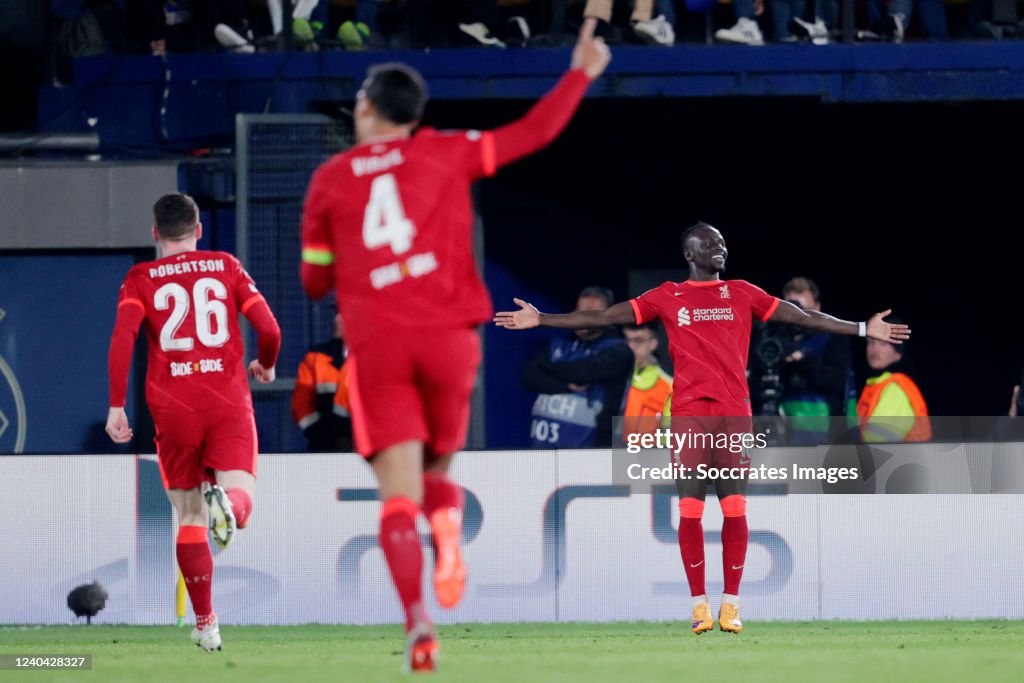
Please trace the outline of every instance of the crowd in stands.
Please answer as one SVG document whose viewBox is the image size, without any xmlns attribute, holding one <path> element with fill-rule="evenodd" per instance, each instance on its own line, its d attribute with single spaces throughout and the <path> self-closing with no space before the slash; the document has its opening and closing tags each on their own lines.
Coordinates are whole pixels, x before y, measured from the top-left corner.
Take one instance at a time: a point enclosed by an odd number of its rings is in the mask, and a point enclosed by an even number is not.
<svg viewBox="0 0 1024 683">
<path fill-rule="evenodd" d="M 1023 0 L 676 0 L 412 0 L 50 0 L 57 53 L 71 58 L 111 52 L 153 54 L 222 50 L 240 53 L 281 50 L 441 48 L 464 46 L 510 47 L 570 45 L 582 16 L 600 19 L 599 33 L 610 42 L 671 46 L 677 42 L 715 42 L 763 46 L 766 42 L 826 44 L 839 38 L 844 1 L 854 2 L 857 40 L 879 41 L 1024 38 Z"/>
</svg>

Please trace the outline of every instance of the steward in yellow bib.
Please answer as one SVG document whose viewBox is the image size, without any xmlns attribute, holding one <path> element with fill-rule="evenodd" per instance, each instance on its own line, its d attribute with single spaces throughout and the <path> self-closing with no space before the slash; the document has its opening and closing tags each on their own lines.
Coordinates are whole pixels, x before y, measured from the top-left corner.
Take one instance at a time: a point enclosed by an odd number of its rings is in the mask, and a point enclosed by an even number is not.
<svg viewBox="0 0 1024 683">
<path fill-rule="evenodd" d="M 625 399 L 623 430 L 625 434 L 638 433 L 650 433 L 659 428 L 669 426 L 672 386 L 672 377 L 661 368 L 655 355 L 659 341 L 652 324 L 624 326 L 623 331 L 629 346 L 634 355 L 635 363 L 631 384 Z"/>
<path fill-rule="evenodd" d="M 917 442 L 929 440 L 932 435 L 931 426 L 926 403 L 918 387 L 908 375 L 900 371 L 899 364 L 906 350 L 887 342 L 869 339 L 867 343 L 867 355 L 868 365 L 880 374 L 867 379 L 857 404 L 857 414 L 863 440 L 867 442 Z"/>
<path fill-rule="evenodd" d="M 347 350 L 342 338 L 344 328 L 340 314 L 335 315 L 335 337 L 329 341 L 315 346 L 308 350 L 298 368 L 291 406 L 293 419 L 306 437 L 309 452 L 340 452 L 353 450 L 348 379 Z"/>
</svg>

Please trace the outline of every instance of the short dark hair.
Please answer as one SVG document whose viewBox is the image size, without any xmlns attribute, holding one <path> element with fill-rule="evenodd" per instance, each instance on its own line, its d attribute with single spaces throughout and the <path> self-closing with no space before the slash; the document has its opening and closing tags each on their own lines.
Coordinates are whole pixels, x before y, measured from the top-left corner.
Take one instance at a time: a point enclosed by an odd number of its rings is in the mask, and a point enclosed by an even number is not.
<svg viewBox="0 0 1024 683">
<path fill-rule="evenodd" d="M 681 249 L 685 250 L 687 242 L 692 235 L 698 230 L 704 228 L 713 228 L 713 226 L 703 221 L 698 221 L 697 223 L 687 228 L 681 233 L 680 244 Z"/>
<path fill-rule="evenodd" d="M 783 288 L 783 298 L 788 297 L 790 293 L 810 292 L 815 302 L 820 304 L 820 295 L 819 288 L 813 280 L 805 277 L 794 277 L 787 282 Z"/>
<path fill-rule="evenodd" d="M 374 65 L 369 69 L 362 89 L 365 96 L 374 106 L 378 117 L 395 124 L 410 124 L 421 120 L 429 95 L 427 85 L 418 71 L 408 65 L 396 62 Z"/>
<path fill-rule="evenodd" d="M 580 292 L 577 298 L 591 297 L 600 298 L 605 300 L 607 306 L 610 307 L 615 303 L 614 295 L 611 289 L 604 287 L 595 285 L 583 288 Z"/>
<path fill-rule="evenodd" d="M 162 239 L 173 240 L 180 240 L 190 235 L 195 229 L 199 221 L 199 211 L 195 202 L 189 195 L 181 193 L 173 193 L 161 197 L 154 205 L 153 209 L 155 226 L 158 234 Z"/>
</svg>

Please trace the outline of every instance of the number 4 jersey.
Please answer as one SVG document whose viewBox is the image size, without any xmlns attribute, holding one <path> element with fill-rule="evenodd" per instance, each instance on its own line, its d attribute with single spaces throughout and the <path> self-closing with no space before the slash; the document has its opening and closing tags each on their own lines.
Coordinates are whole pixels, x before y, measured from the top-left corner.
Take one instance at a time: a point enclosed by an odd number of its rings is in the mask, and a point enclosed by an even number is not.
<svg viewBox="0 0 1024 683">
<path fill-rule="evenodd" d="M 424 128 L 411 138 L 384 140 L 361 145 L 327 162 L 314 175 L 307 198 L 304 243 L 305 257 L 318 250 L 334 258 L 334 276 L 339 296 L 339 308 L 346 322 L 348 340 L 356 346 L 373 329 L 400 327 L 467 327 L 481 323 L 491 316 L 491 300 L 478 274 L 471 249 L 473 218 L 470 185 L 474 179 L 493 173 L 493 148 L 488 169 L 488 147 L 493 147 L 492 134 L 472 131 L 447 134 Z"/>
<path fill-rule="evenodd" d="M 280 330 L 267 304 L 252 280 L 235 257 L 224 252 L 190 251 L 135 265 L 126 276 L 119 295 L 118 316 L 110 347 L 110 405 L 117 408 L 124 405 L 131 354 L 140 323 L 144 322 L 149 346 L 146 396 L 151 409 L 191 412 L 220 407 L 234 406 L 253 409 L 244 360 L 244 347 L 237 316 L 244 313 L 258 333 L 259 361 L 266 369 L 275 366 L 280 340 Z"/>
<path fill-rule="evenodd" d="M 320 280 L 332 280 L 346 325 L 346 338 L 354 350 L 380 334 L 397 329 L 471 327 L 491 318 L 491 301 L 477 270 L 473 253 L 473 214 L 470 186 L 477 179 L 494 174 L 501 167 L 547 145 L 564 128 L 590 83 L 583 71 L 572 70 L 522 118 L 492 131 L 442 132 L 424 127 L 410 137 L 374 138 L 326 161 L 314 174 L 306 198 L 303 219 L 303 279 L 308 293 L 318 299 L 327 289 Z"/>
</svg>

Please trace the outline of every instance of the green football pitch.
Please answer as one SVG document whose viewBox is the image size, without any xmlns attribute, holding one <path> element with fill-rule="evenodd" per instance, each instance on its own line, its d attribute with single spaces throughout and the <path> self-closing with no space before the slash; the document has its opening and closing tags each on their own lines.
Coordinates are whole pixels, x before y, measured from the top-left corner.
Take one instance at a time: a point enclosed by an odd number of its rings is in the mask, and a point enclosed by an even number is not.
<svg viewBox="0 0 1024 683">
<path fill-rule="evenodd" d="M 909 621 L 905 622 L 751 622 L 739 636 L 714 631 L 695 638 L 684 623 L 469 624 L 440 627 L 442 654 L 437 679 L 449 681 L 530 683 L 628 681 L 647 683 L 716 682 L 862 682 L 1024 681 L 1024 621 Z M 0 654 L 92 654 L 91 671 L 0 671 L 0 680 L 35 682 L 49 680 L 72 681 L 199 683 L 282 681 L 309 683 L 316 681 L 359 682 L 409 680 L 400 674 L 402 639 L 400 627 L 299 626 L 295 627 L 222 627 L 224 651 L 205 654 L 189 642 L 188 630 L 169 627 L 81 626 L 0 628 Z"/>
</svg>

